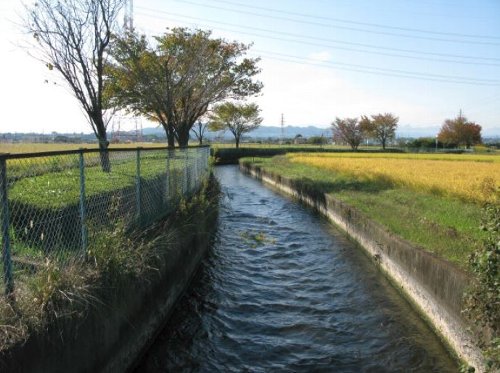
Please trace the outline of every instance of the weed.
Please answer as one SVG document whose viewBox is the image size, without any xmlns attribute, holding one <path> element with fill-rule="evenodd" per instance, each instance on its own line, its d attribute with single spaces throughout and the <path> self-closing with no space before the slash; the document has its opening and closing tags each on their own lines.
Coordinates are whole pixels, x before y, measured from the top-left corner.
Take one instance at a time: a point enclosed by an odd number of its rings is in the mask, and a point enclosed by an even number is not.
<svg viewBox="0 0 500 373">
<path fill-rule="evenodd" d="M 242 238 L 254 248 L 258 247 L 259 246 L 267 244 L 275 244 L 276 240 L 272 238 L 268 238 L 265 233 L 260 231 L 255 233 L 249 232 L 250 231 L 246 231 L 241 233 L 240 232 L 241 239 Z"/>
<path fill-rule="evenodd" d="M 499 335 L 500 327 L 500 205 L 486 205 L 484 208 L 484 216 L 482 222 L 481 229 L 487 232 L 487 236 L 483 241 L 483 245 L 470 256 L 470 263 L 471 269 L 475 276 L 477 281 L 465 295 L 465 306 L 464 311 L 465 315 L 479 327 L 481 331 L 477 335 L 483 349 L 489 371 L 494 372 L 500 370 L 500 339 Z"/>
</svg>

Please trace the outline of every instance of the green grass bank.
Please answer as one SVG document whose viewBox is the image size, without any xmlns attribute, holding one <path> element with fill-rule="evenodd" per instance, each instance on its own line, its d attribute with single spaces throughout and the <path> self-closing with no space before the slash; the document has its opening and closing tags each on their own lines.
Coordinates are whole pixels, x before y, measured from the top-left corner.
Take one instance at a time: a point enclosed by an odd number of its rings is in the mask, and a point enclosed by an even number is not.
<svg viewBox="0 0 500 373">
<path fill-rule="evenodd" d="M 345 179 L 336 180 L 324 177 L 330 172 L 323 170 L 315 170 L 309 165 L 306 172 L 302 166 L 286 175 L 279 167 L 287 169 L 286 164 L 280 163 L 280 156 L 269 159 L 242 160 L 239 165 L 241 170 L 312 207 L 325 216 L 359 244 L 377 267 L 390 279 L 393 284 L 421 315 L 462 363 L 466 372 L 469 367 L 474 367 L 480 372 L 490 371 L 486 367 L 490 362 L 486 356 L 480 336 L 491 331 L 470 320 L 463 314 L 464 306 L 464 293 L 474 281 L 474 276 L 460 268 L 449 260 L 403 238 L 389 229 L 386 224 L 380 223 L 352 203 L 357 194 L 351 194 L 349 202 L 337 197 L 342 189 L 349 189 L 347 185 L 362 181 Z M 368 185 L 353 186 L 352 190 L 360 190 L 364 193 L 383 193 L 384 189 L 390 190 L 389 185 L 382 184 L 384 188 L 365 181 Z M 338 183 L 336 192 L 332 192 L 332 184 Z M 401 208 L 395 213 L 401 213 L 405 208 Z M 410 199 L 400 202 L 412 202 Z"/>
<path fill-rule="evenodd" d="M 486 234 L 479 229 L 481 221 L 481 207 L 477 204 L 394 186 L 381 180 L 361 180 L 351 175 L 332 172 L 318 167 L 293 163 L 283 156 L 276 156 L 271 158 L 255 157 L 243 158 L 241 162 L 255 165 L 270 173 L 288 178 L 305 191 L 319 195 L 326 193 L 347 204 L 356 208 L 366 216 L 384 226 L 392 233 L 467 270 L 469 257 Z"/>
</svg>

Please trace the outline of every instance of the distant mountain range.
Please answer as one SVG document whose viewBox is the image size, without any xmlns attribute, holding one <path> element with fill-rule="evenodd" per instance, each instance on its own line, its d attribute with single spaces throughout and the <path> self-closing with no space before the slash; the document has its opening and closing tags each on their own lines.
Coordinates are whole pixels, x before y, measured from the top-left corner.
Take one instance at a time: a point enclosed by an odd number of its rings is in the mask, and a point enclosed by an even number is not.
<svg viewBox="0 0 500 373">
<path fill-rule="evenodd" d="M 282 136 L 285 138 L 293 138 L 300 134 L 303 137 L 307 138 L 315 136 L 322 136 L 329 137 L 331 136 L 331 132 L 330 128 L 323 128 L 312 126 L 301 126 L 297 127 L 293 126 L 287 126 L 283 127 L 283 132 L 281 127 L 269 126 L 262 126 L 257 129 L 247 134 L 248 137 L 259 138 L 281 138 Z"/>
<path fill-rule="evenodd" d="M 331 129 L 322 127 L 312 126 L 285 126 L 283 129 L 283 138 L 293 138 L 300 134 L 303 137 L 308 138 L 314 136 L 320 136 L 331 137 Z M 424 137 L 435 137 L 441 127 L 439 126 L 418 127 L 410 125 L 399 125 L 397 132 L 397 137 L 413 138 Z M 244 136 L 258 139 L 277 138 L 282 138 L 282 131 L 281 127 L 275 126 L 260 126 L 259 128 L 249 133 Z M 163 137 L 165 134 L 163 128 L 143 128 L 143 135 L 155 135 Z M 497 128 L 483 130 L 483 137 L 500 137 L 500 126 Z M 229 139 L 232 138 L 232 134 L 228 131 L 223 135 L 219 132 L 216 133 L 207 131 L 206 137 L 210 139 L 221 137 Z"/>
<path fill-rule="evenodd" d="M 293 126 L 285 126 L 283 129 L 283 138 L 293 138 L 299 134 L 306 138 L 314 136 L 323 136 L 327 137 L 331 136 L 331 130 L 328 128 L 323 128 L 312 126 L 297 127 Z M 245 134 L 245 137 L 264 139 L 271 138 L 282 138 L 282 131 L 281 127 L 271 126 L 260 126 L 259 128 L 249 133 Z M 151 135 L 164 136 L 165 134 L 163 128 L 158 127 L 154 128 L 143 128 L 143 136 Z M 230 139 L 234 137 L 232 135 L 228 130 L 226 133 L 218 132 L 214 132 L 206 131 L 206 137 L 210 139 L 221 137 Z"/>
<path fill-rule="evenodd" d="M 331 137 L 332 133 L 330 128 L 311 126 L 286 126 L 283 128 L 276 126 L 261 126 L 257 129 L 249 133 L 245 134 L 245 138 L 262 139 L 278 139 L 282 137 L 289 139 L 300 135 L 305 138 L 309 138 L 313 136 L 318 136 Z M 440 126 L 419 127 L 410 125 L 400 125 L 397 130 L 397 137 L 404 138 L 435 137 L 439 131 Z M 0 134 L 0 139 L 17 139 L 37 137 L 53 137 L 56 135 L 62 135 L 72 137 L 70 138 L 78 137 L 84 140 L 92 140 L 96 137 L 91 133 L 69 134 L 54 133 L 50 134 L 37 134 L 33 133 L 29 134 L 13 133 Z M 161 127 L 145 127 L 142 132 L 144 137 L 149 137 L 156 136 L 160 138 L 165 138 L 165 130 Z M 496 127 L 483 129 L 482 138 L 500 138 L 500 126 Z M 205 135 L 207 139 L 223 138 L 229 140 L 234 138 L 228 130 L 224 133 L 207 131 Z M 134 137 L 137 135 L 135 131 L 124 131 L 120 133 L 125 136 L 127 135 Z M 109 132 L 109 139 L 113 135 Z"/>
</svg>

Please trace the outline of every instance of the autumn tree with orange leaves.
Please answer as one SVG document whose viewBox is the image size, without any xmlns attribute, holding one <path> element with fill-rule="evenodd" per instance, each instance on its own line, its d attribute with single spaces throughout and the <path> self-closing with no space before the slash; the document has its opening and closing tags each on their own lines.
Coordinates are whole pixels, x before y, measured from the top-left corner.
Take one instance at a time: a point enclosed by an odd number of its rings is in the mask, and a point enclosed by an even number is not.
<svg viewBox="0 0 500 373">
<path fill-rule="evenodd" d="M 473 122 L 471 122 L 460 112 L 458 116 L 454 119 L 446 119 L 442 126 L 438 136 L 438 140 L 443 143 L 449 145 L 454 145 L 459 146 L 464 145 L 467 149 L 471 146 L 482 142 L 481 133 L 481 126 Z"/>
</svg>

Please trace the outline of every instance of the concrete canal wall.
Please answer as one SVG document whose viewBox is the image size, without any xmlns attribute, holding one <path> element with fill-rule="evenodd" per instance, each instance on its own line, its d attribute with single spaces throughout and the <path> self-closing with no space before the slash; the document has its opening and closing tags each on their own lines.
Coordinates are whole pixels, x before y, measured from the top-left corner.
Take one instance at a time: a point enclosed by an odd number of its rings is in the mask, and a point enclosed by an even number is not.
<svg viewBox="0 0 500 373">
<path fill-rule="evenodd" d="M 480 350 L 471 334 L 468 330 L 471 326 L 461 313 L 463 293 L 470 281 L 469 276 L 463 271 L 446 261 L 392 234 L 379 224 L 367 218 L 355 209 L 329 195 L 306 189 L 303 184 L 267 172 L 254 165 L 241 163 L 239 168 L 244 172 L 296 198 L 317 210 L 346 232 L 351 237 L 370 255 L 376 264 L 424 317 L 460 359 L 475 367 L 477 372 L 484 370 L 484 361 Z"/>
</svg>

